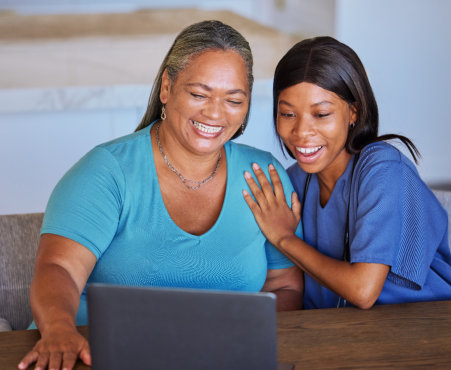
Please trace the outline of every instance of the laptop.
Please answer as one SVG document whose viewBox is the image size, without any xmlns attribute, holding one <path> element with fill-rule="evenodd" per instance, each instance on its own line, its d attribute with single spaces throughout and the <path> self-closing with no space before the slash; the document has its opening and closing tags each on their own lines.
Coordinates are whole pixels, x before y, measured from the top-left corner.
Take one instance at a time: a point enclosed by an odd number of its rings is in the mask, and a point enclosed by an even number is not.
<svg viewBox="0 0 451 370">
<path fill-rule="evenodd" d="M 253 293 L 189 289 L 121 286 L 94 283 L 87 286 L 89 329 L 89 338 L 91 350 L 93 370 L 156 369 L 162 370 L 183 369 L 218 369 L 274 370 L 278 368 L 277 360 L 276 325 L 276 304 L 275 295 L 271 293 Z"/>
</svg>

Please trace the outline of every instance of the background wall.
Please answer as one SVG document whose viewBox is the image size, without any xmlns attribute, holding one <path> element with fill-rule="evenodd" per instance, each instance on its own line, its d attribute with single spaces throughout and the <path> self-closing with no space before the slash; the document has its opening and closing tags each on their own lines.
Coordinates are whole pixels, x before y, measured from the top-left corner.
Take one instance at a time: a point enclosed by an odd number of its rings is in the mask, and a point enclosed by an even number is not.
<svg viewBox="0 0 451 370">
<path fill-rule="evenodd" d="M 19 14 L 126 12 L 153 7 L 228 9 L 277 30 L 279 35 L 268 28 L 255 28 L 255 34 L 246 34 L 255 52 L 258 79 L 255 86 L 250 124 L 245 135 L 240 141 L 272 151 L 285 166 L 293 163 L 282 155 L 273 137 L 271 117 L 271 89 L 272 57 L 277 61 L 294 41 L 314 35 L 330 34 L 354 48 L 366 67 L 379 104 L 381 120 L 381 132 L 394 132 L 409 136 L 424 154 L 418 169 L 427 183 L 436 187 L 451 187 L 451 162 L 447 153 L 451 135 L 450 120 L 447 108 L 451 99 L 450 85 L 451 73 L 451 28 L 447 19 L 451 13 L 451 2 L 444 0 L 307 0 L 233 0 L 225 1 L 203 0 L 144 1 L 84 0 L 0 0 L 0 27 L 4 15 L 14 11 Z M 43 211 L 52 188 L 68 168 L 94 145 L 133 131 L 145 108 L 153 76 L 127 74 L 124 69 L 132 66 L 135 73 L 140 67 L 138 62 L 150 60 L 146 53 L 165 53 L 173 38 L 172 34 L 165 38 L 160 35 L 153 51 L 151 41 L 142 37 L 56 39 L 33 45 L 26 40 L 0 40 L 0 214 Z M 90 66 L 98 68 L 87 80 L 76 66 L 87 59 Z M 175 21 L 177 30 L 181 28 L 181 20 L 191 22 L 192 17 L 185 10 Z M 110 80 L 102 75 L 108 71 L 122 80 Z M 33 76 L 38 76 L 50 72 L 32 87 Z M 55 78 L 62 70 L 72 81 Z M 48 63 L 35 69 L 39 58 Z M 236 27 L 246 32 L 247 21 Z M 99 62 L 102 53 L 110 64 Z M 263 66 L 257 62 L 270 61 Z M 140 85 L 134 78 L 143 81 Z M 44 71 L 46 65 L 51 71 Z"/>
<path fill-rule="evenodd" d="M 332 34 L 334 30 L 335 14 L 335 0 L 131 0 L 127 1 L 121 0 L 0 0 L 0 9 L 8 10 L 12 9 L 19 14 L 56 14 L 79 13 L 94 13 L 98 12 L 119 13 L 138 11 L 144 9 L 171 9 L 196 8 L 206 10 L 230 10 L 240 15 L 286 32 L 299 35 Z"/>
<path fill-rule="evenodd" d="M 449 150 L 451 142 L 451 115 L 449 109 L 451 101 L 451 1 L 445 0 L 380 0 L 376 1 L 338 0 L 336 6 L 336 37 L 345 43 L 351 45 L 361 58 L 368 72 L 380 108 L 380 133 L 391 132 L 403 134 L 411 138 L 417 146 L 423 156 L 418 168 L 424 179 L 433 186 L 451 188 L 451 155 Z"/>
</svg>

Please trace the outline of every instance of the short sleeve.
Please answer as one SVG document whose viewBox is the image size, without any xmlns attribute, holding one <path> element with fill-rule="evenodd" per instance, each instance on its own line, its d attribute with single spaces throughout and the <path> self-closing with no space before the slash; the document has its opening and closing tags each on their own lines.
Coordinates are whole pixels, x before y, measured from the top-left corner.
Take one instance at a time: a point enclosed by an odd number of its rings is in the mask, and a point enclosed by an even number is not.
<svg viewBox="0 0 451 370">
<path fill-rule="evenodd" d="M 268 269 L 280 269 L 292 267 L 294 266 L 294 263 L 291 261 L 281 252 L 268 241 L 266 241 L 266 253 L 268 264 Z M 277 171 L 283 185 L 286 200 L 291 208 L 291 195 L 294 191 L 294 189 L 287 174 L 285 170 L 282 166 L 277 160 L 273 158 L 272 164 L 274 165 Z M 299 223 L 296 233 L 298 237 L 302 238 L 303 236 L 301 223 Z M 263 169 L 268 177 L 269 178 L 268 172 L 264 169 Z"/>
<path fill-rule="evenodd" d="M 68 171 L 58 183 L 52 193 L 47 206 L 41 230 L 41 234 L 49 233 L 63 236 L 82 244 L 90 250 L 99 258 L 109 245 L 115 234 L 120 216 L 123 197 L 122 191 L 125 180 L 120 167 L 113 155 L 106 149 L 102 147 L 96 147 L 87 154 Z"/>
<path fill-rule="evenodd" d="M 418 176 L 414 176 L 411 170 L 404 166 L 402 175 L 405 180 L 405 184 L 400 192 L 400 204 L 401 222 L 400 243 L 398 251 L 396 254 L 389 278 L 397 284 L 410 286 L 413 282 L 413 288 L 419 289 L 423 287 L 438 248 L 447 231 L 447 215 L 429 188 L 420 180 Z"/>
<path fill-rule="evenodd" d="M 423 286 L 432 261 L 444 233 L 441 210 L 433 194 L 422 181 L 415 169 L 403 161 L 399 152 L 398 159 L 382 160 L 375 162 L 363 159 L 356 189 L 358 199 L 355 209 L 355 225 L 350 225 L 351 241 L 351 262 L 364 262 L 385 264 L 391 267 L 388 279 L 398 285 L 419 289 Z"/>
</svg>

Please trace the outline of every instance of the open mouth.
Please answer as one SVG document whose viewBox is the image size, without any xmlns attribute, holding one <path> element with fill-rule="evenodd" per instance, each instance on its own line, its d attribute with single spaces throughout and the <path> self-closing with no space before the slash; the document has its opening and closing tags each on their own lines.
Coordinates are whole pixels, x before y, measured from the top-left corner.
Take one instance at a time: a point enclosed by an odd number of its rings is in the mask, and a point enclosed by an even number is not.
<svg viewBox="0 0 451 370">
<path fill-rule="evenodd" d="M 300 163 L 307 164 L 311 164 L 315 163 L 322 154 L 325 149 L 325 146 L 321 145 L 320 146 L 308 147 L 302 147 L 296 146 L 295 149 L 295 156 L 299 164 Z"/>
<path fill-rule="evenodd" d="M 296 150 L 302 154 L 306 156 L 314 155 L 316 153 L 321 149 L 324 147 L 322 146 L 319 146 L 315 147 L 296 147 Z"/>
<path fill-rule="evenodd" d="M 196 121 L 192 120 L 192 122 L 195 128 L 200 131 L 207 134 L 216 134 L 222 131 L 224 127 L 220 126 L 213 126 L 207 125 L 203 123 Z"/>
</svg>

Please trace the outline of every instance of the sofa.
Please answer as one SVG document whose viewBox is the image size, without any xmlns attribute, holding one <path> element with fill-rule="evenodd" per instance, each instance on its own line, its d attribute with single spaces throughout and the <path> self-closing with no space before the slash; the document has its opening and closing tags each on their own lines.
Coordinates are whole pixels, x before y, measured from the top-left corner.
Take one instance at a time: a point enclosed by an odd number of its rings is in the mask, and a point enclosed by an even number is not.
<svg viewBox="0 0 451 370">
<path fill-rule="evenodd" d="M 34 262 L 39 239 L 39 231 L 42 223 L 43 213 L 34 213 L 30 214 L 0 215 L 0 331 L 26 329 L 32 321 L 32 317 L 29 299 L 29 288 L 33 273 Z"/>
<path fill-rule="evenodd" d="M 33 272 L 35 257 L 39 239 L 39 231 L 42 223 L 43 213 L 34 213 L 30 214 L 0 215 L 0 331 L 15 330 L 22 330 L 27 328 L 32 320 L 32 316 L 30 307 L 29 290 Z M 448 230 L 451 230 L 451 191 L 437 190 L 433 190 L 439 200 L 448 212 Z M 450 246 L 451 249 L 451 238 L 449 232 Z"/>
</svg>

